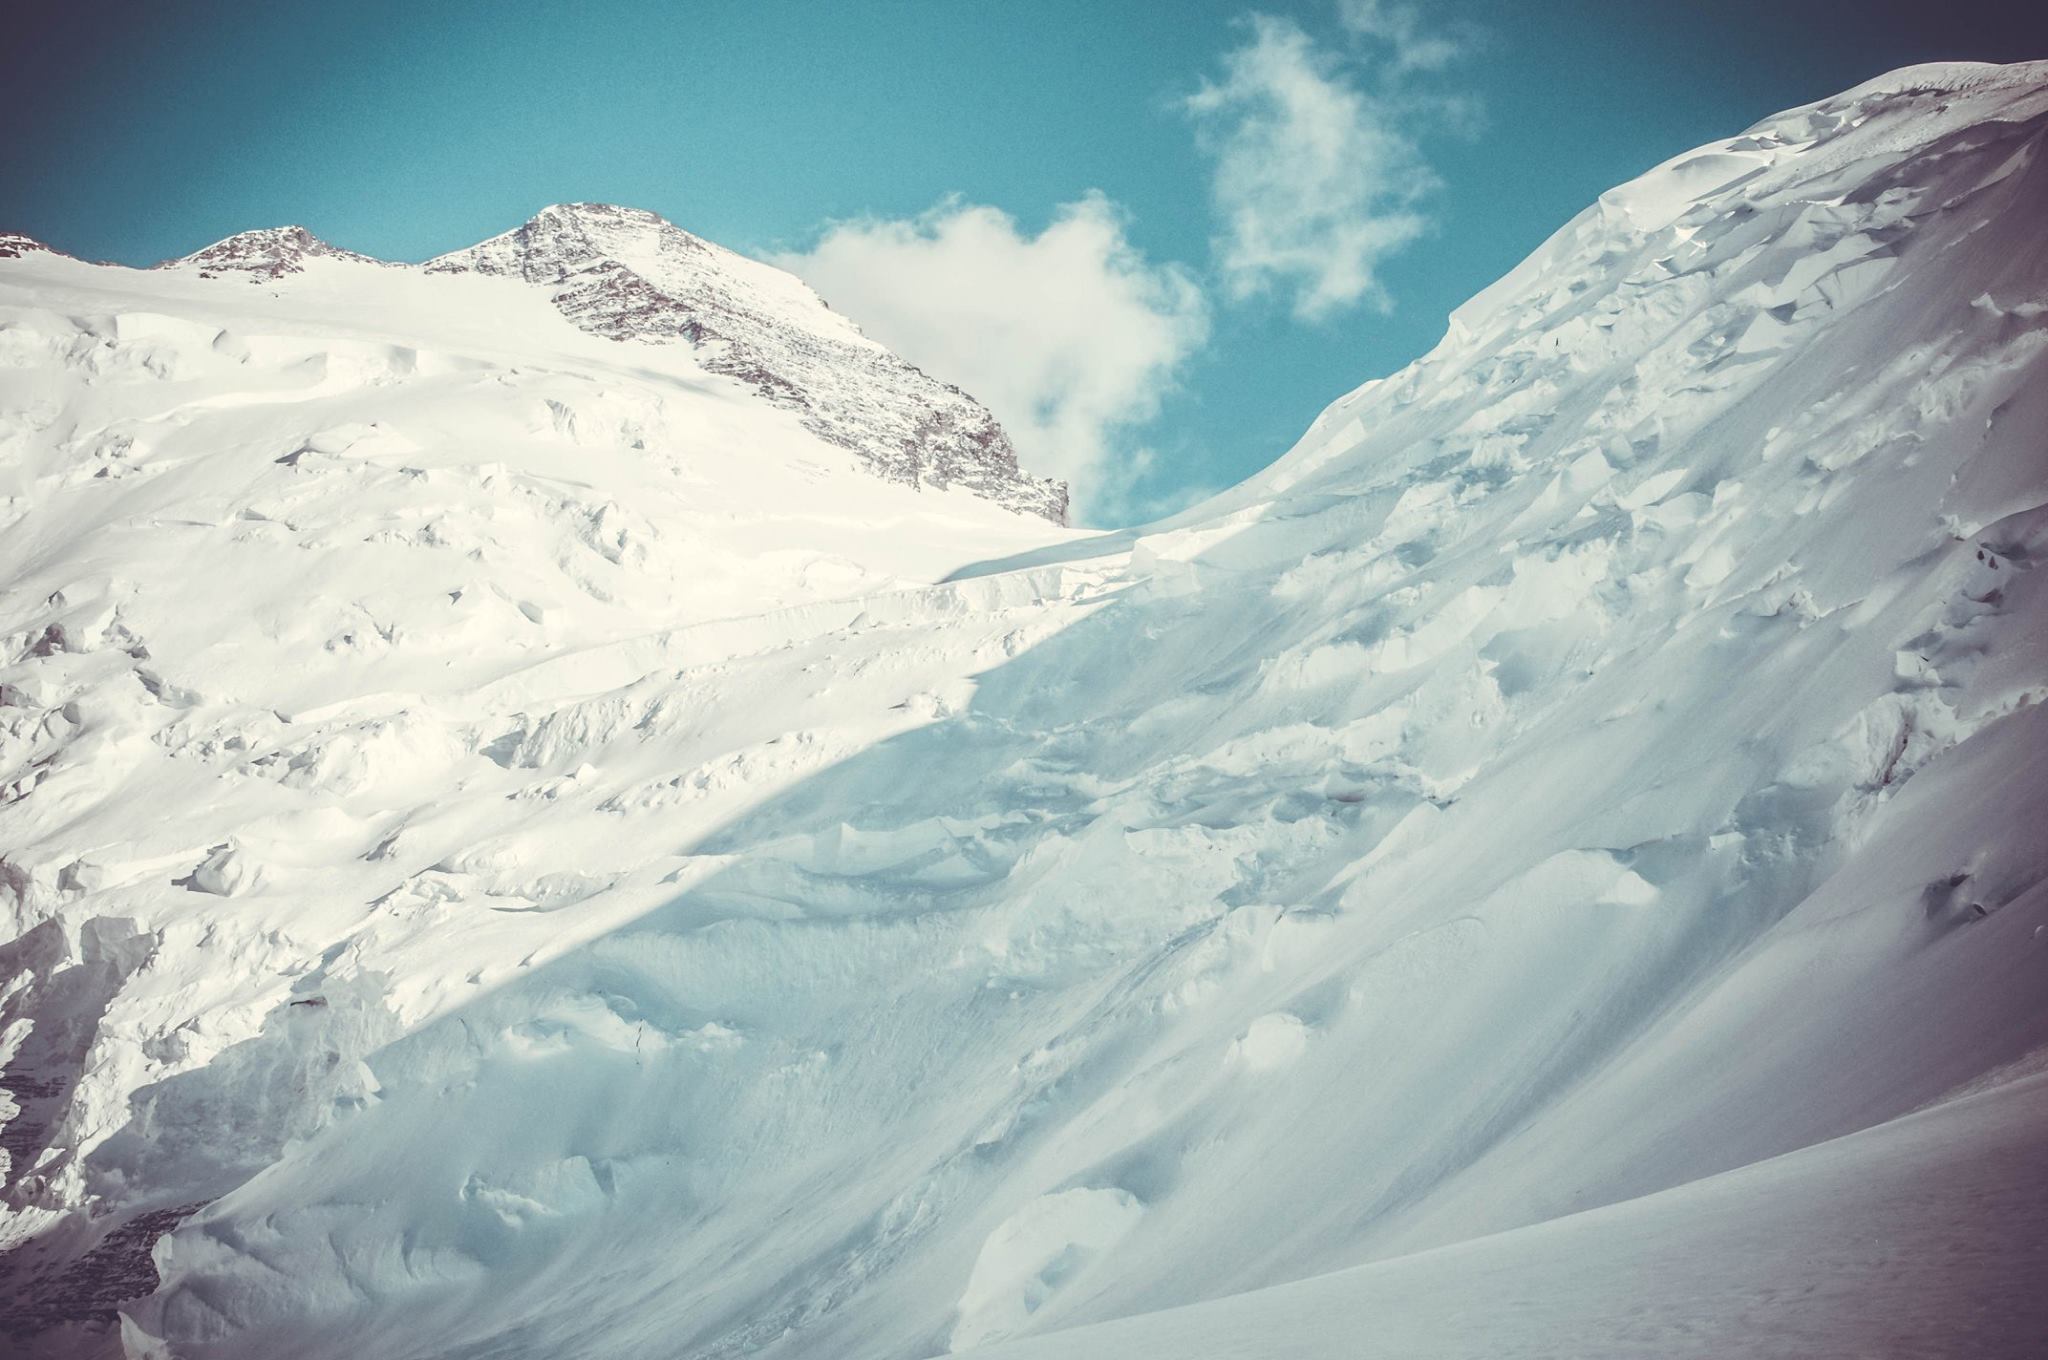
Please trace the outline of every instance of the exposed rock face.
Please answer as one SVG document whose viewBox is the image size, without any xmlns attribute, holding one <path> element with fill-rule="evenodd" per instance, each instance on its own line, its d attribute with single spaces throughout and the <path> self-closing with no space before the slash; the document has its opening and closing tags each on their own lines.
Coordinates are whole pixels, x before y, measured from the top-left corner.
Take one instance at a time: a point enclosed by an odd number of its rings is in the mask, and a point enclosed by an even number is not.
<svg viewBox="0 0 2048 1360">
<path fill-rule="evenodd" d="M 1008 436 L 989 412 L 960 389 L 934 379 L 873 341 L 793 276 L 700 239 L 650 212 L 602 204 L 551 206 L 517 230 L 428 262 L 427 270 L 511 276 L 548 287 L 563 313 L 587 331 L 619 341 L 687 341 L 708 369 L 746 382 L 773 403 L 798 412 L 811 431 L 864 457 L 890 480 L 937 487 L 960 486 L 1016 509 L 1065 523 L 1068 493 L 1064 484 L 1023 474 Z"/>
<path fill-rule="evenodd" d="M 50 251 L 49 247 L 31 237 L 18 233 L 0 232 L 0 258 L 18 258 L 29 253 Z"/>
<path fill-rule="evenodd" d="M 283 276 L 303 272 L 305 258 L 325 257 L 367 264 L 385 263 L 334 246 L 318 238 L 302 226 L 292 225 L 239 233 L 180 259 L 164 262 L 159 268 L 196 267 L 204 277 L 241 276 L 253 282 L 278 279 Z"/>
</svg>

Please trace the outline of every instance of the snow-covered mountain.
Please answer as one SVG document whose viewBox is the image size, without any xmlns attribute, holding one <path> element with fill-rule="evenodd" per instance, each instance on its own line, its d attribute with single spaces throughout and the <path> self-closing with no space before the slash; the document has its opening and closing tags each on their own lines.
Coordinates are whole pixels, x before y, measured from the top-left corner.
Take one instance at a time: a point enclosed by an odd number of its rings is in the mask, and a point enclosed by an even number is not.
<svg viewBox="0 0 2048 1360">
<path fill-rule="evenodd" d="M 1083 537 L 962 490 L 917 492 L 816 430 L 832 405 L 774 405 L 722 355 L 857 405 L 867 371 L 776 333 L 773 287 L 636 213 L 568 208 L 429 269 L 374 268 L 274 237 L 245 251 L 261 286 L 232 286 L 221 263 L 138 274 L 24 250 L 0 261 L 0 701 L 9 1228 L 6 1328 L 46 1353 L 251 1357 L 1189 1356 L 2019 1353 L 2048 1332 L 2048 1191 L 2037 1165 L 2048 1122 L 2048 483 L 2048 65 L 1913 67 L 1681 157 L 1608 194 L 1461 311 L 1432 354 L 1343 398 L 1267 473 L 1161 525 Z M 744 344 L 724 337 L 695 269 L 726 280 Z"/>
<path fill-rule="evenodd" d="M 427 270 L 511 276 L 555 288 L 555 304 L 582 328 L 618 341 L 680 339 L 693 345 L 704 368 L 745 382 L 770 400 L 798 412 L 811 432 L 864 456 L 886 477 L 913 485 L 962 486 L 1009 506 L 1065 524 L 1068 497 L 1064 484 L 1020 474 L 1015 450 L 994 417 L 959 389 L 935 381 L 868 338 L 794 277 L 686 233 L 651 213 L 598 203 L 552 206 L 515 231 L 429 262 Z"/>
<path fill-rule="evenodd" d="M 962 487 L 1019 511 L 1066 523 L 1066 485 L 1023 473 L 1009 438 L 992 414 L 956 387 L 935 380 L 871 340 L 795 277 L 684 232 L 653 213 L 605 204 L 553 205 L 514 231 L 425 263 L 429 273 L 472 273 L 513 278 L 547 288 L 561 313 L 587 332 L 620 342 L 684 342 L 700 369 L 735 379 L 774 405 L 796 412 L 813 435 L 862 456 L 881 476 L 913 486 Z M 270 282 L 303 272 L 311 259 L 400 268 L 333 246 L 298 225 L 242 233 L 157 268 L 197 271 L 201 277 Z"/>
</svg>

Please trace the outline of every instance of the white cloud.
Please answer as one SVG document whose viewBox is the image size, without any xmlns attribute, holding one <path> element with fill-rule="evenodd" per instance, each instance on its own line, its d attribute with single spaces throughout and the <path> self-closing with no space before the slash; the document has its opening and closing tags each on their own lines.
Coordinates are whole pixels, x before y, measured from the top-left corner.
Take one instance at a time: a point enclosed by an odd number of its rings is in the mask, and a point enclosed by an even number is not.
<svg viewBox="0 0 2048 1360">
<path fill-rule="evenodd" d="M 1456 43 L 1428 36 L 1411 8 L 1368 0 L 1346 0 L 1341 15 L 1351 31 L 1392 49 L 1383 78 L 1369 90 L 1345 54 L 1322 49 L 1290 19 L 1249 15 L 1250 41 L 1225 55 L 1223 79 L 1206 83 L 1182 105 L 1197 124 L 1199 143 L 1215 162 L 1212 196 L 1224 227 L 1215 242 L 1218 267 L 1231 297 L 1241 300 L 1277 287 L 1291 290 L 1293 311 L 1303 320 L 1318 320 L 1356 304 L 1388 305 L 1377 271 L 1384 260 L 1426 232 L 1429 220 L 1419 205 L 1440 185 L 1414 138 L 1417 129 L 1433 121 L 1453 124 L 1470 111 L 1455 101 L 1410 94 L 1399 80 L 1408 71 L 1434 69 L 1456 56 Z"/>
<path fill-rule="evenodd" d="M 1439 71 L 1466 54 L 1472 36 L 1467 32 L 1429 31 L 1416 5 L 1388 0 L 1338 0 L 1338 21 L 1351 33 L 1389 47 L 1395 72 Z"/>
<path fill-rule="evenodd" d="M 1028 471 L 1067 479 L 1073 488 L 1078 520 L 1115 515 L 1150 460 L 1143 450 L 1118 448 L 1121 435 L 1152 417 L 1179 364 L 1207 340 L 1206 302 L 1194 280 L 1179 265 L 1153 265 L 1127 240 L 1120 210 L 1098 193 L 1061 207 L 1045 231 L 1030 237 L 1000 209 L 949 201 L 913 220 L 857 220 L 832 224 L 811 249 L 772 260 L 797 274 L 878 341 L 982 401 L 1006 427 Z"/>
</svg>

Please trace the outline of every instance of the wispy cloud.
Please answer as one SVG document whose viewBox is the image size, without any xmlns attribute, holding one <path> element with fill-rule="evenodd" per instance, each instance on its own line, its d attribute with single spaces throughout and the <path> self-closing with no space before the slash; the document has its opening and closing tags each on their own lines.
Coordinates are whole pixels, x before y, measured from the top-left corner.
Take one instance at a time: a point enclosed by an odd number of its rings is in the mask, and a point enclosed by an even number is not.
<svg viewBox="0 0 2048 1360">
<path fill-rule="evenodd" d="M 1441 71 L 1468 53 L 1477 36 L 1469 27 L 1430 28 L 1417 5 L 1396 0 L 1338 0 L 1338 19 L 1347 32 L 1386 48 L 1396 73 Z"/>
<path fill-rule="evenodd" d="M 1247 16 L 1248 41 L 1224 55 L 1222 78 L 1206 82 L 1182 103 L 1215 170 L 1210 192 L 1222 224 L 1214 243 L 1217 267 L 1229 296 L 1239 301 L 1274 289 L 1288 291 L 1295 316 L 1312 322 L 1359 304 L 1389 305 L 1378 275 L 1382 262 L 1422 235 L 1430 225 L 1423 204 L 1440 185 L 1416 137 L 1469 121 L 1470 106 L 1410 87 L 1411 73 L 1439 71 L 1463 53 L 1463 38 L 1430 31 L 1412 6 L 1373 0 L 1342 0 L 1338 16 L 1354 47 L 1321 46 L 1293 20 L 1261 14 Z"/>
<path fill-rule="evenodd" d="M 1145 450 L 1121 446 L 1130 429 L 1154 416 L 1181 363 L 1206 341 L 1208 330 L 1206 300 L 1188 272 L 1176 265 L 1152 263 L 1127 239 L 1122 211 L 1099 193 L 1060 207 L 1051 224 L 1034 237 L 999 209 L 950 200 L 914 219 L 865 219 L 832 224 L 810 250 L 780 256 L 773 262 L 799 275 L 878 340 L 985 403 L 1009 431 L 1028 470 L 1069 480 L 1079 519 L 1115 517 L 1150 463 Z"/>
</svg>

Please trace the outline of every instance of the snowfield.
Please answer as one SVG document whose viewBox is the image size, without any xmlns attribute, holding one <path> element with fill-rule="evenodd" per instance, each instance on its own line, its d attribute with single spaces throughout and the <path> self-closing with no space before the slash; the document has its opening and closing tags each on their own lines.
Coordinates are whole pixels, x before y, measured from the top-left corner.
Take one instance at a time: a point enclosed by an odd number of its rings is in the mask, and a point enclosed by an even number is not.
<svg viewBox="0 0 2048 1360">
<path fill-rule="evenodd" d="M 2048 65 L 1913 67 L 1685 155 L 1608 194 L 1459 312 L 1431 355 L 1339 399 L 1269 471 L 1167 522 L 1102 536 L 1057 528 L 1041 492 L 924 484 L 819 431 L 820 412 L 894 430 L 904 414 L 856 379 L 807 405 L 733 367 L 740 349 L 839 372 L 792 334 L 626 336 L 590 316 L 645 259 L 491 268 L 513 236 L 458 255 L 469 271 L 382 265 L 271 232 L 207 261 L 140 273 L 0 243 L 0 1043 L 5 1191 L 0 1326 L 26 1353 L 228 1360 L 1053 1357 L 2026 1355 L 2048 1340 L 2048 572 Z"/>
</svg>

